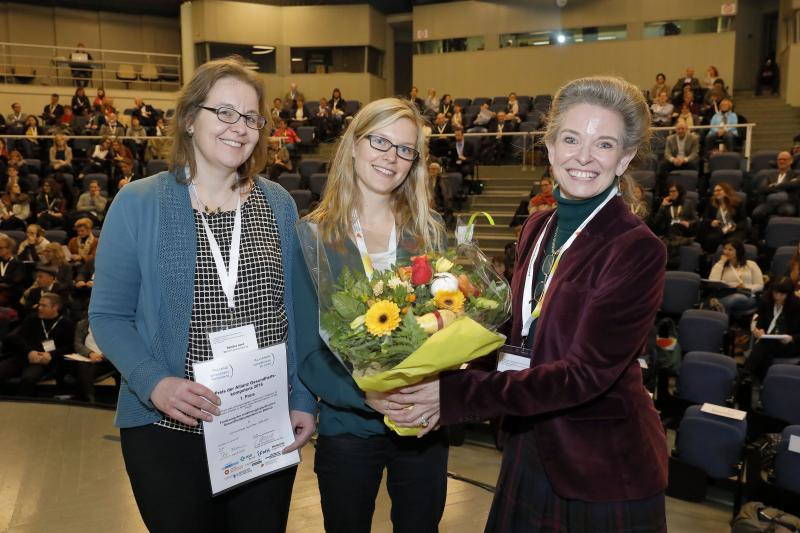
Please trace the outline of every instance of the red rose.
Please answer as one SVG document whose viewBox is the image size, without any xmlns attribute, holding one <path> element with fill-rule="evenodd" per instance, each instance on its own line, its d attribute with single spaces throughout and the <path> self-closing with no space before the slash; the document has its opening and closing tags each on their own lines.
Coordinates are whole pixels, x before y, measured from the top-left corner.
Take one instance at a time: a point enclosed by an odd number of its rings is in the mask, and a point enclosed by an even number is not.
<svg viewBox="0 0 800 533">
<path fill-rule="evenodd" d="M 430 264 L 429 264 L 427 255 L 420 256 L 416 256 L 412 257 L 412 270 L 411 283 L 414 285 L 421 285 L 429 282 L 432 278 L 433 274 L 433 270 Z"/>
</svg>

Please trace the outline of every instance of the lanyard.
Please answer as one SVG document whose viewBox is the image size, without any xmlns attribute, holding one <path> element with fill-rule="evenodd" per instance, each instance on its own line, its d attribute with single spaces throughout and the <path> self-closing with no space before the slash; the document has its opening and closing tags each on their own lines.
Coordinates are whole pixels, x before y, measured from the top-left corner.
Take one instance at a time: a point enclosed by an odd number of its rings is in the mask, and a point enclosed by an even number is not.
<svg viewBox="0 0 800 533">
<path fill-rule="evenodd" d="M 368 279 L 371 279 L 374 271 L 372 260 L 367 249 L 362 227 L 359 219 L 357 213 L 353 213 L 352 229 L 356 245 L 359 251 L 363 266 Z M 389 249 L 386 251 L 395 258 L 392 263 L 396 262 L 396 254 L 397 242 L 395 225 L 393 223 L 389 241 Z"/>
<path fill-rule="evenodd" d="M 40 320 L 45 337 L 46 341 L 50 339 L 50 334 L 56 326 L 59 322 L 60 322 L 61 318 L 60 316 L 52 325 L 49 329 L 49 330 L 45 328 L 44 319 Z"/>
<path fill-rule="evenodd" d="M 532 324 L 541 314 L 546 295 L 561 258 L 580 233 L 618 192 L 618 188 L 615 186 L 601 204 L 588 216 L 559 249 L 555 251 L 556 258 L 550 273 L 545 283 L 542 295 L 532 311 L 530 304 L 532 300 L 533 286 L 535 279 L 534 267 L 548 229 L 556 213 L 550 216 L 544 228 L 540 233 L 529 262 L 527 271 L 521 310 L 523 322 L 522 337 L 527 337 Z M 557 236 L 553 235 L 553 240 Z"/>
<path fill-rule="evenodd" d="M 777 321 L 781 314 L 783 309 L 783 306 L 774 305 L 773 310 L 773 316 L 772 320 L 769 325 L 766 332 L 767 334 L 771 334 L 775 327 L 777 323 Z"/>
<path fill-rule="evenodd" d="M 238 268 L 240 252 L 241 234 L 241 195 L 237 195 L 238 198 L 231 244 L 229 262 L 229 268 L 226 269 L 220 248 L 207 222 L 205 215 L 202 210 L 199 210 L 203 224 L 223 291 L 226 297 L 229 308 L 235 308 L 234 298 L 236 285 L 238 278 Z M 194 183 L 189 185 L 190 190 L 198 201 L 200 203 Z"/>
</svg>

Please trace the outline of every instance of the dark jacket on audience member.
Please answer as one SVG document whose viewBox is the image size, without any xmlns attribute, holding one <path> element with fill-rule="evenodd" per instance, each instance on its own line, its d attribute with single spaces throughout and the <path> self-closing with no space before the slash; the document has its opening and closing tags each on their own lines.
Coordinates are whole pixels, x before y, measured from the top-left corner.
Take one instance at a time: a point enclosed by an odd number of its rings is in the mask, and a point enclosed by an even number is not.
<svg viewBox="0 0 800 533">
<path fill-rule="evenodd" d="M 776 169 L 769 175 L 766 181 L 762 183 L 759 192 L 765 195 L 775 192 L 783 191 L 788 193 L 790 199 L 793 203 L 797 203 L 800 195 L 800 172 L 790 168 L 787 172 L 782 182 L 778 184 L 779 173 Z"/>
<path fill-rule="evenodd" d="M 699 148 L 698 136 L 691 132 L 687 132 L 685 140 L 684 151 L 685 159 L 689 162 L 696 162 L 698 158 Z M 677 134 L 672 134 L 667 137 L 665 145 L 664 156 L 667 161 L 671 162 L 679 154 L 678 145 L 678 139 Z"/>
<path fill-rule="evenodd" d="M 52 109 L 50 104 L 45 105 L 43 109 L 42 115 L 45 125 L 55 125 L 63 114 L 64 110 L 62 105 L 57 103 Z"/>
<path fill-rule="evenodd" d="M 3 351 L 16 357 L 23 357 L 26 361 L 30 351 L 44 351 L 42 341 L 46 340 L 44 328 L 49 332 L 49 339 L 55 342 L 56 350 L 51 353 L 53 360 L 50 364 L 55 363 L 66 354 L 73 352 L 74 332 L 74 323 L 62 314 L 58 319 L 41 319 L 35 313 L 26 317 L 20 325 L 8 335 L 6 340 L 7 348 Z"/>
</svg>

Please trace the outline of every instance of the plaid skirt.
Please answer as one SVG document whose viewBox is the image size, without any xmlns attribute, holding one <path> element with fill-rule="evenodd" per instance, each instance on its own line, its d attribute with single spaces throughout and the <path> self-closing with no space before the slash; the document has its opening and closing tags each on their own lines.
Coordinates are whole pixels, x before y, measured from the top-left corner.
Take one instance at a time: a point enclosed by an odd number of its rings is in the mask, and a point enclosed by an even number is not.
<svg viewBox="0 0 800 533">
<path fill-rule="evenodd" d="M 511 435 L 505 445 L 499 481 L 486 527 L 486 533 L 666 533 L 665 498 L 663 493 L 645 499 L 614 502 L 587 502 L 560 498 L 553 490 L 539 458 L 532 429 Z"/>
</svg>

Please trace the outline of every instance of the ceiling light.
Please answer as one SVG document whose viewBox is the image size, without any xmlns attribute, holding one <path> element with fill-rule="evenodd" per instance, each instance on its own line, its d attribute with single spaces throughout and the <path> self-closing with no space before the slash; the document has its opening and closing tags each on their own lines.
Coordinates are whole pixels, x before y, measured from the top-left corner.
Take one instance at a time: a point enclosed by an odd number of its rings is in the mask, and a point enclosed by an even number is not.
<svg viewBox="0 0 800 533">
<path fill-rule="evenodd" d="M 566 36 L 565 38 L 564 34 L 558 34 L 556 39 L 559 44 L 564 44 L 566 41 Z"/>
</svg>

